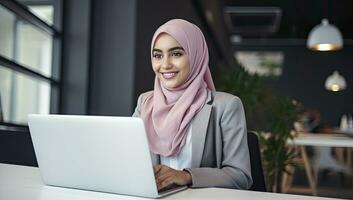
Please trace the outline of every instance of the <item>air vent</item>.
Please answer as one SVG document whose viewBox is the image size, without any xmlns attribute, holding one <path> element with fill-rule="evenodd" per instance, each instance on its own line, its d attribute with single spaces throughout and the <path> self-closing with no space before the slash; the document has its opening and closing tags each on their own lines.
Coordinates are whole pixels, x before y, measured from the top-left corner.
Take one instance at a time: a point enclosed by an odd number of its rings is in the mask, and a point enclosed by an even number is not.
<svg viewBox="0 0 353 200">
<path fill-rule="evenodd" d="M 236 34 L 243 36 L 263 36 L 270 35 L 277 32 L 279 28 L 280 23 L 282 14 L 281 8 L 277 7 L 225 7 L 224 12 L 225 21 L 228 28 L 231 33 Z"/>
</svg>

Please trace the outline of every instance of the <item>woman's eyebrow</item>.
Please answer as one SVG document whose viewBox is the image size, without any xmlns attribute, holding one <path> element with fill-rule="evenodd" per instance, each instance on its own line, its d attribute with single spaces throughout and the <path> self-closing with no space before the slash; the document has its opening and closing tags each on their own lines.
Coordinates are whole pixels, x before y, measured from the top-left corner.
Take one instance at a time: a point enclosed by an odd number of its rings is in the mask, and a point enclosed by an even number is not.
<svg viewBox="0 0 353 200">
<path fill-rule="evenodd" d="M 171 52 L 169 51 L 179 50 L 183 50 L 184 52 L 184 49 L 182 47 L 178 46 L 179 47 L 174 47 L 169 49 L 168 51 Z"/>
<path fill-rule="evenodd" d="M 161 52 L 163 51 L 159 49 L 155 49 L 154 47 L 153 52 L 158 51 L 156 52 Z"/>
<path fill-rule="evenodd" d="M 182 47 L 178 46 L 177 47 L 173 47 L 168 50 L 170 52 L 176 50 L 183 50 L 184 52 L 184 49 Z M 153 52 L 157 51 L 158 52 L 164 52 L 162 50 L 154 48 L 153 51 Z"/>
</svg>

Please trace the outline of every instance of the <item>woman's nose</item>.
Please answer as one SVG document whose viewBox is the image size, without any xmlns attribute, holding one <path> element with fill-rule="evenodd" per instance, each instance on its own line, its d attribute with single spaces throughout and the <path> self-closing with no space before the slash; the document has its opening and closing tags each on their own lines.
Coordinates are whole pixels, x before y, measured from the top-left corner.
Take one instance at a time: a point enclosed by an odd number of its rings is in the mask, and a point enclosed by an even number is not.
<svg viewBox="0 0 353 200">
<path fill-rule="evenodd" d="M 167 69 L 172 68 L 172 65 L 169 58 L 168 57 L 164 57 L 162 64 L 162 68 Z"/>
</svg>

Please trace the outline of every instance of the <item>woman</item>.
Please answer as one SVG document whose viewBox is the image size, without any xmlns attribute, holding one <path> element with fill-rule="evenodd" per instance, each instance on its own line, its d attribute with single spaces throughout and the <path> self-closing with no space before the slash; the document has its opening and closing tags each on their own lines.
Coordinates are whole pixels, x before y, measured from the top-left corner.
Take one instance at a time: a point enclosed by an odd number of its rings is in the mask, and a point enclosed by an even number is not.
<svg viewBox="0 0 353 200">
<path fill-rule="evenodd" d="M 247 189 L 252 185 L 249 156 L 246 136 L 247 132 L 244 111 L 241 101 L 238 97 L 222 92 L 216 92 L 208 65 L 209 60 L 207 44 L 201 30 L 195 25 L 182 19 L 175 19 L 169 21 L 158 28 L 153 37 L 151 47 L 151 55 L 152 65 L 155 75 L 154 90 L 141 94 L 138 101 L 134 116 L 143 118 L 145 125 L 153 162 L 157 185 L 159 190 L 176 185 L 187 185 L 191 187 L 217 187 Z"/>
</svg>

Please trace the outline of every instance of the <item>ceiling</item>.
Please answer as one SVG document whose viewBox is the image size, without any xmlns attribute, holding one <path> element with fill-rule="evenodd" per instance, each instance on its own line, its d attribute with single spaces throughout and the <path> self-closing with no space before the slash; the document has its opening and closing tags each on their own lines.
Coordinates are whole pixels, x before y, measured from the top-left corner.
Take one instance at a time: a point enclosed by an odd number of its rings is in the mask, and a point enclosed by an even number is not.
<svg viewBox="0 0 353 200">
<path fill-rule="evenodd" d="M 237 33 L 244 38 L 257 38 L 261 37 L 268 38 L 306 38 L 311 29 L 316 25 L 320 23 L 322 18 L 327 18 L 330 22 L 340 29 L 344 39 L 353 38 L 353 0 L 290 0 L 224 0 L 224 8 L 231 7 L 278 7 L 281 12 L 280 20 L 278 24 L 278 30 L 271 32 L 265 32 L 261 29 L 250 32 Z M 249 27 L 254 22 L 253 18 L 246 18 L 242 19 L 238 19 L 239 24 L 243 23 L 243 25 Z M 262 20 L 259 17 L 255 20 Z M 233 21 L 237 19 L 236 17 Z M 264 21 L 263 17 L 262 21 Z"/>
</svg>

